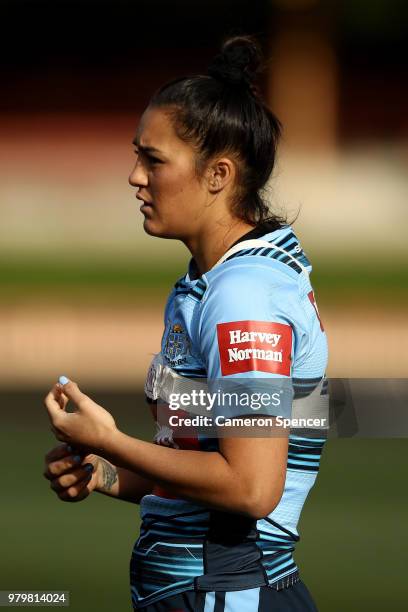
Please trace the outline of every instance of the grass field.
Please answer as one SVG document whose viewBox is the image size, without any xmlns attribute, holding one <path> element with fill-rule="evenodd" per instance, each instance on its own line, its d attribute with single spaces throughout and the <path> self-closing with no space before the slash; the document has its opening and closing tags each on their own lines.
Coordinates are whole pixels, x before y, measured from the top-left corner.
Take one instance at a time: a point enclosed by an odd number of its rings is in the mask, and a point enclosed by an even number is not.
<svg viewBox="0 0 408 612">
<path fill-rule="evenodd" d="M 96 494 L 78 504 L 65 504 L 59 501 L 42 476 L 44 453 L 55 444 L 42 403 L 42 394 L 35 392 L 10 392 L 1 393 L 2 411 L 1 446 L 4 459 L 2 463 L 2 509 L 0 590 L 13 589 L 70 590 L 72 612 L 124 612 L 131 609 L 128 582 L 128 565 L 132 547 L 138 533 L 138 506 Z M 405 469 L 408 441 L 399 439 L 387 440 L 342 439 L 329 441 L 324 451 L 319 478 L 306 503 L 300 524 L 300 541 L 295 555 L 303 578 L 316 599 L 320 612 L 350 612 L 400 610 L 406 603 L 408 593 L 405 575 L 408 558 L 406 554 L 408 497 Z M 149 439 L 153 432 L 153 425 L 141 394 L 89 393 L 113 413 L 120 428 L 131 435 Z"/>
</svg>

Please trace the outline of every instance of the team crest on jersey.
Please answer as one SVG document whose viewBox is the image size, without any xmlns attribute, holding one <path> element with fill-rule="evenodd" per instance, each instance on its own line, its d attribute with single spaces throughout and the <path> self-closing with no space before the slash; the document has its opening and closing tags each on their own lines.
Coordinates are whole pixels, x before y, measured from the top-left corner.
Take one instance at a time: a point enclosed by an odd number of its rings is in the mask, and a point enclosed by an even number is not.
<svg viewBox="0 0 408 612">
<path fill-rule="evenodd" d="M 169 326 L 164 346 L 163 354 L 170 364 L 171 366 L 175 366 L 185 362 L 189 349 L 190 343 L 185 330 L 180 323 L 174 323 Z"/>
<path fill-rule="evenodd" d="M 253 371 L 259 371 L 278 374 L 285 376 L 290 376 L 290 367 L 292 343 L 292 329 L 290 325 L 275 322 L 246 320 L 217 324 L 217 334 L 222 376 Z"/>
</svg>

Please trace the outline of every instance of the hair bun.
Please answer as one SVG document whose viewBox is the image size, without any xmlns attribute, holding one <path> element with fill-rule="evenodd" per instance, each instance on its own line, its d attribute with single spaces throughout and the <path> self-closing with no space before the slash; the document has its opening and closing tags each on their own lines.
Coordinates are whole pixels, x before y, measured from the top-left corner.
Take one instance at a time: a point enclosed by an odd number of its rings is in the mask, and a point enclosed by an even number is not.
<svg viewBox="0 0 408 612">
<path fill-rule="evenodd" d="M 262 54 L 258 44 L 255 39 L 250 36 L 237 36 L 227 39 L 224 43 L 220 53 L 214 57 L 208 68 L 208 74 L 217 80 L 222 81 L 231 85 L 245 85 L 255 94 L 254 79 L 261 63 Z"/>
</svg>

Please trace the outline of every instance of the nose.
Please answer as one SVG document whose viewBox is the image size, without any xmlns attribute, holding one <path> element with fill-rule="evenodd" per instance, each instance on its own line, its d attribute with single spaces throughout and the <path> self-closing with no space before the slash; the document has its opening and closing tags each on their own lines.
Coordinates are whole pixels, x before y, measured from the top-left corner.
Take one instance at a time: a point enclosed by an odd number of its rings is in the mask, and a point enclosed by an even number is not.
<svg viewBox="0 0 408 612">
<path fill-rule="evenodd" d="M 148 186 L 148 177 L 146 172 L 141 162 L 139 156 L 135 163 L 134 167 L 129 176 L 128 181 L 131 186 L 136 187 Z"/>
</svg>

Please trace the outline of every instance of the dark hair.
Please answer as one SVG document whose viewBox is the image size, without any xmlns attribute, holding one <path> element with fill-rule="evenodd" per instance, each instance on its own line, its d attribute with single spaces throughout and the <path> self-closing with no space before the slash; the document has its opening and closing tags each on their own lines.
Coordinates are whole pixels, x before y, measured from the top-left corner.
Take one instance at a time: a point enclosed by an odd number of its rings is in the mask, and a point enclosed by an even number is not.
<svg viewBox="0 0 408 612">
<path fill-rule="evenodd" d="M 196 170 L 199 177 L 205 165 L 213 156 L 220 154 L 232 155 L 237 165 L 237 187 L 232 204 L 234 215 L 253 225 L 268 223 L 277 228 L 286 220 L 270 213 L 268 206 L 260 195 L 274 167 L 277 146 L 281 131 L 281 125 L 279 121 L 262 100 L 255 83 L 255 78 L 261 64 L 262 54 L 257 42 L 252 36 L 235 36 L 226 40 L 208 68 L 208 74 L 182 77 L 165 84 L 151 98 L 149 107 L 167 107 L 177 134 L 183 140 L 191 143 L 196 150 Z"/>
</svg>

